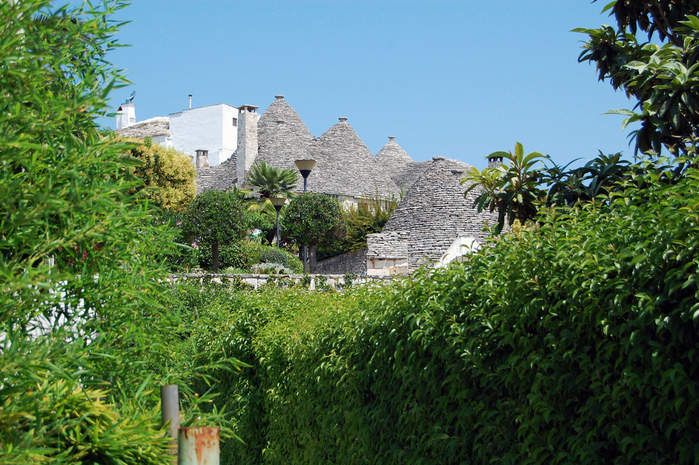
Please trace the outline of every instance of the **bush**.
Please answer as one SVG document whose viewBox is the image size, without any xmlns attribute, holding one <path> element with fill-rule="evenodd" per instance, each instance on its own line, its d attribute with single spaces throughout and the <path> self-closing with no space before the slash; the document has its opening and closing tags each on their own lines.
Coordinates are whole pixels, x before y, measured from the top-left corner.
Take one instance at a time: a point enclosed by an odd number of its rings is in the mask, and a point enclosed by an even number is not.
<svg viewBox="0 0 699 465">
<path fill-rule="evenodd" d="M 576 210 L 564 207 L 544 211 L 535 228 L 516 228 L 462 263 L 442 271 L 426 270 L 395 284 L 328 294 L 277 290 L 236 296 L 235 301 L 206 311 L 215 320 L 204 333 L 252 365 L 221 402 L 237 411 L 251 447 L 226 449 L 245 463 L 338 464 L 385 463 L 540 463 L 621 464 L 694 463 L 699 435 L 695 420 L 699 412 L 699 287 L 696 276 L 699 268 L 699 171 L 690 170 L 685 178 L 670 186 L 652 169 L 618 191 Z"/>
<path fill-rule="evenodd" d="M 254 264 L 262 263 L 262 255 L 271 250 L 273 254 L 277 254 L 280 252 L 284 254 L 286 258 L 286 266 L 294 272 L 292 273 L 301 273 L 303 269 L 302 263 L 298 257 L 290 252 L 283 249 L 279 249 L 275 247 L 259 244 L 245 243 L 245 249 L 248 260 L 248 267 L 252 267 Z"/>
<path fill-rule="evenodd" d="M 283 265 L 285 268 L 288 264 L 289 258 L 288 254 L 277 248 L 278 249 L 270 249 L 263 251 L 260 255 L 260 263 L 271 263 Z"/>
<path fill-rule="evenodd" d="M 253 265 L 251 269 L 253 273 L 268 274 L 293 274 L 292 270 L 281 265 L 277 263 L 261 263 L 259 264 Z"/>
<path fill-rule="evenodd" d="M 123 139 L 134 145 L 126 153 L 142 162 L 133 169 L 134 174 L 143 181 L 143 185 L 137 189 L 139 197 L 146 198 L 152 201 L 157 207 L 175 212 L 183 212 L 196 195 L 195 168 L 188 155 L 171 148 L 166 148 L 159 144 L 153 144 L 151 140 Z"/>
<path fill-rule="evenodd" d="M 241 240 L 240 242 L 226 244 L 219 247 L 219 268 L 225 268 L 231 267 L 236 268 L 246 268 L 248 263 L 246 248 Z M 206 245 L 199 245 L 196 249 L 195 255 L 200 267 L 207 270 L 212 270 L 212 258 L 211 247 Z"/>
</svg>

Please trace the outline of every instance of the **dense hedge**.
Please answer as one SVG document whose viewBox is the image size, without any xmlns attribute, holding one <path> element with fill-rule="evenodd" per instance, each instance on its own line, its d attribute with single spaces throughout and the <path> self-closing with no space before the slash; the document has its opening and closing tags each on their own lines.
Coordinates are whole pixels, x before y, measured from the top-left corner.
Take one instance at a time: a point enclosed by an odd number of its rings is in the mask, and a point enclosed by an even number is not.
<svg viewBox="0 0 699 465">
<path fill-rule="evenodd" d="M 249 444 L 228 449 L 243 463 L 307 464 L 418 463 L 498 463 L 655 464 L 696 463 L 699 452 L 699 368 L 699 291 L 697 280 L 699 233 L 699 173 L 692 171 L 676 185 L 664 184 L 651 174 L 639 182 L 645 189 L 628 186 L 623 192 L 576 210 L 556 209 L 544 213 L 538 228 L 514 230 L 467 262 L 444 271 L 425 271 L 395 285 L 326 295 L 277 290 L 272 294 L 238 294 L 224 306 L 208 306 L 202 340 L 213 345 L 210 353 L 232 353 L 251 365 L 241 376 L 224 379 L 224 399 L 240 419 L 241 436 Z"/>
</svg>

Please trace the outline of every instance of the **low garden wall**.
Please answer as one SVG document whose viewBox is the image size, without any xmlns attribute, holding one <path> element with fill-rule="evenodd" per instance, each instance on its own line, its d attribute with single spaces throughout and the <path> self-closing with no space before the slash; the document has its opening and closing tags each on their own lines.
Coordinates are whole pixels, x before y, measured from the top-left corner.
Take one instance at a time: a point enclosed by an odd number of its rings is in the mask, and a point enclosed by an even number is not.
<svg viewBox="0 0 699 465">
<path fill-rule="evenodd" d="M 203 279 L 207 277 L 215 282 L 223 283 L 228 282 L 232 284 L 246 284 L 255 289 L 270 282 L 275 282 L 279 284 L 288 283 L 289 285 L 306 284 L 310 290 L 319 289 L 328 286 L 338 290 L 351 285 L 380 282 L 392 279 L 388 276 L 373 276 L 359 275 L 350 273 L 342 274 L 296 274 L 284 275 L 262 274 L 222 274 L 200 273 L 183 273 L 181 274 L 170 274 L 170 280 L 175 282 L 183 278 L 188 279 Z"/>
</svg>

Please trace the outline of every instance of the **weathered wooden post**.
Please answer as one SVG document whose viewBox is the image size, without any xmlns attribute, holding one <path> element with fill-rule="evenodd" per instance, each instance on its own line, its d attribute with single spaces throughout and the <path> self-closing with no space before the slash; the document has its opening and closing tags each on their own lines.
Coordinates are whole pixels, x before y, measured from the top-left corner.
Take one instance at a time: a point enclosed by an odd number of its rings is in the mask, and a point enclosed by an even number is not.
<svg viewBox="0 0 699 465">
<path fill-rule="evenodd" d="M 218 427 L 196 427 L 184 428 L 179 428 L 178 441 L 178 465 L 219 465 L 220 457 L 220 439 Z"/>
<path fill-rule="evenodd" d="M 177 441 L 179 426 L 179 412 L 178 389 L 178 385 L 169 385 L 165 386 L 161 386 L 161 398 L 162 420 L 163 426 L 169 422 L 168 435 L 172 440 L 170 444 L 170 452 L 173 456 L 173 463 L 177 463 Z"/>
</svg>

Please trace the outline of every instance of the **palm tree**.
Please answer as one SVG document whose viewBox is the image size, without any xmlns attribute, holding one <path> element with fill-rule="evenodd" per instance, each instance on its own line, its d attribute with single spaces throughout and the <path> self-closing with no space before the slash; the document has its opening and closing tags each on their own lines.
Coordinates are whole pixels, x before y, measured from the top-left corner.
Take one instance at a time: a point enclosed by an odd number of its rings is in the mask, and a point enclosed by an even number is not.
<svg viewBox="0 0 699 465">
<path fill-rule="evenodd" d="M 276 234 L 276 229 L 274 226 L 266 228 L 262 223 L 275 225 L 275 221 L 276 211 L 270 200 L 273 197 L 279 197 L 290 198 L 292 195 L 291 190 L 295 187 L 298 180 L 298 174 L 296 170 L 288 169 L 282 169 L 271 166 L 263 161 L 258 161 L 252 167 L 245 179 L 245 183 L 253 187 L 260 196 L 259 202 L 250 202 L 247 208 L 258 216 L 260 221 L 259 227 L 263 232 L 265 239 L 271 244 Z"/>
<path fill-rule="evenodd" d="M 245 179 L 245 183 L 256 189 L 262 199 L 268 199 L 274 197 L 290 197 L 291 191 L 296 185 L 298 178 L 297 170 L 287 169 L 282 169 L 271 166 L 263 161 L 258 161 L 252 167 Z"/>
</svg>

